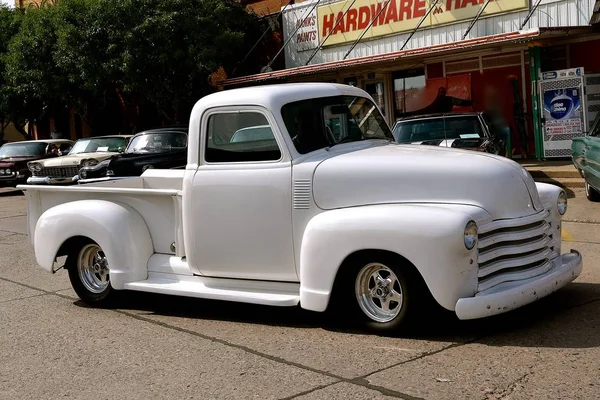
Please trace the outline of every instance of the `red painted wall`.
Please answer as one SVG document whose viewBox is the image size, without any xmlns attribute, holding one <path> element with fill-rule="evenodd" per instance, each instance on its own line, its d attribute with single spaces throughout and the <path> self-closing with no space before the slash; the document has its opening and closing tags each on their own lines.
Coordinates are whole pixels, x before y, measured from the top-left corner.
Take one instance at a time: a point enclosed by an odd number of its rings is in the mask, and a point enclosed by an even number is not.
<svg viewBox="0 0 600 400">
<path fill-rule="evenodd" d="M 572 68 L 579 67 L 583 67 L 586 73 L 600 72 L 600 56 L 597 55 L 600 51 L 600 40 L 596 40 L 583 43 L 574 43 L 570 44 L 570 65 Z"/>
</svg>

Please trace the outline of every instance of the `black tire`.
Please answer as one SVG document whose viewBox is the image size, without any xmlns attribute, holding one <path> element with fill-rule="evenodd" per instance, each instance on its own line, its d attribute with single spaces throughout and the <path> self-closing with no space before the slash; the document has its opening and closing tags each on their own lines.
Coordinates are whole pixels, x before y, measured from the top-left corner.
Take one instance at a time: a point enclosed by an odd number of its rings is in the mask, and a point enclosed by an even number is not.
<svg viewBox="0 0 600 400">
<path fill-rule="evenodd" d="M 363 327 L 373 332 L 384 334 L 399 333 L 405 333 L 410 331 L 421 312 L 431 305 L 431 296 L 422 279 L 413 266 L 400 258 L 387 253 L 373 252 L 364 255 L 353 260 L 340 271 L 343 275 L 337 280 L 330 309 L 337 316 L 357 322 Z M 390 297 L 388 305 L 390 310 L 394 310 L 399 307 L 397 311 L 385 318 L 377 320 L 377 310 L 369 309 L 369 306 L 382 306 L 381 298 L 368 300 L 364 298 L 365 292 L 358 289 L 360 280 L 364 285 L 365 269 L 370 267 L 374 268 L 385 267 L 380 269 L 382 278 L 390 278 L 386 270 L 394 274 L 397 282 L 393 289 L 396 293 L 400 287 L 402 298 L 401 304 Z"/>
<path fill-rule="evenodd" d="M 70 281 L 74 290 L 82 301 L 86 304 L 93 307 L 101 307 L 109 305 L 114 297 L 114 290 L 110 283 L 110 276 L 108 272 L 108 262 L 102 250 L 98 244 L 90 240 L 79 241 L 71 250 L 66 260 L 65 267 L 68 271 Z M 90 268 L 86 268 L 87 263 L 91 261 L 90 257 L 94 257 L 94 261 L 96 261 L 94 251 L 103 261 L 95 263 Z M 97 263 L 98 267 L 97 272 L 93 272 Z"/>
<path fill-rule="evenodd" d="M 585 186 L 586 196 L 589 201 L 594 202 L 600 202 L 600 193 L 595 189 L 585 180 Z"/>
</svg>

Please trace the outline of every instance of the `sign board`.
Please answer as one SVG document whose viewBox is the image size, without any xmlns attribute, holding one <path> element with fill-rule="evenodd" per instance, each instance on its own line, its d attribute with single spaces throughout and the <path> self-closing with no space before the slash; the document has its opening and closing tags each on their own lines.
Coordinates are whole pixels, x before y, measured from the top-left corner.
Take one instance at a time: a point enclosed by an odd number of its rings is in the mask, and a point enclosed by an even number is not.
<svg viewBox="0 0 600 400">
<path fill-rule="evenodd" d="M 565 70 L 544 72 L 540 84 L 540 92 L 542 97 L 544 125 L 543 131 L 544 141 L 544 157 L 570 157 L 572 137 L 584 136 L 586 129 L 586 116 L 584 91 L 583 68 L 574 68 Z"/>
<path fill-rule="evenodd" d="M 323 46 L 342 44 L 355 41 L 374 19 L 372 26 L 366 32 L 363 39 L 367 39 L 387 35 L 391 35 L 410 31 L 414 29 L 419 21 L 427 12 L 431 5 L 435 4 L 434 9 L 423 22 L 420 29 L 471 19 L 475 17 L 486 0 L 389 0 L 347 0 L 324 5 L 318 7 L 318 40 L 322 42 L 330 34 Z M 528 0 L 491 0 L 481 15 L 482 19 L 487 16 L 528 8 Z"/>
<path fill-rule="evenodd" d="M 288 14 L 287 33 L 286 37 L 292 34 L 294 35 L 292 41 L 297 52 L 312 50 L 319 46 L 317 10 L 313 9 L 311 11 L 312 5 L 311 7 L 295 9 Z"/>
</svg>

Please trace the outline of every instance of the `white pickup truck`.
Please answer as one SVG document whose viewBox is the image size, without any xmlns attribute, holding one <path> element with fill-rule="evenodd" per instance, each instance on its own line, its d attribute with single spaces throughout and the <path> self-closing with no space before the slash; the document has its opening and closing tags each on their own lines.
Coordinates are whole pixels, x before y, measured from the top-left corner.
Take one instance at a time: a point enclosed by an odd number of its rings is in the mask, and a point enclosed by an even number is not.
<svg viewBox="0 0 600 400">
<path fill-rule="evenodd" d="M 67 255 L 65 265 L 74 289 L 84 302 L 100 306 L 122 289 L 280 306 L 297 306 L 320 313 L 334 307 L 377 330 L 393 330 L 407 326 L 427 299 L 433 298 L 441 307 L 455 312 L 459 319 L 475 319 L 505 312 L 542 298 L 573 281 L 583 269 L 579 252 L 561 253 L 561 219 L 567 208 L 566 192 L 555 186 L 534 182 L 528 172 L 513 161 L 497 156 L 454 149 L 394 144 L 391 130 L 367 93 L 351 86 L 324 83 L 275 85 L 218 92 L 200 99 L 191 112 L 187 166 L 180 170 L 148 169 L 139 177 L 68 187 L 22 186 L 28 200 L 28 228 L 38 264 L 50 273 L 57 270 L 56 258 Z"/>
</svg>

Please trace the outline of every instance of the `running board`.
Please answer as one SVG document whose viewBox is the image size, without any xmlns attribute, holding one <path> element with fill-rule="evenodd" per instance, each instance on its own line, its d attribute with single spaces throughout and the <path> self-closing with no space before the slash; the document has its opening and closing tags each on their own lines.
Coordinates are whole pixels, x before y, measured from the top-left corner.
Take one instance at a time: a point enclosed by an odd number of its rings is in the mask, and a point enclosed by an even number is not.
<svg viewBox="0 0 600 400">
<path fill-rule="evenodd" d="M 276 306 L 295 306 L 299 304 L 300 297 L 299 293 L 300 285 L 296 283 L 253 281 L 179 275 L 149 272 L 148 280 L 126 283 L 125 289 L 130 290 L 191 297 L 229 301 Z"/>
</svg>

